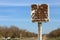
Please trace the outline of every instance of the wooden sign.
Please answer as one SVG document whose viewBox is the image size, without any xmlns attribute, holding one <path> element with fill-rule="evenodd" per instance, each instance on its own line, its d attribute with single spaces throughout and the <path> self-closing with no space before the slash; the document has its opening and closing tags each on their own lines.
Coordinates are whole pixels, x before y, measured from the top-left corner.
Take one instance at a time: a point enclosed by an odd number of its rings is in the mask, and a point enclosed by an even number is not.
<svg viewBox="0 0 60 40">
<path fill-rule="evenodd" d="M 47 16 L 49 16 L 48 9 L 48 5 L 46 4 L 35 4 L 31 5 L 31 16 L 32 22 L 45 22 L 49 21 L 49 17 Z"/>
</svg>

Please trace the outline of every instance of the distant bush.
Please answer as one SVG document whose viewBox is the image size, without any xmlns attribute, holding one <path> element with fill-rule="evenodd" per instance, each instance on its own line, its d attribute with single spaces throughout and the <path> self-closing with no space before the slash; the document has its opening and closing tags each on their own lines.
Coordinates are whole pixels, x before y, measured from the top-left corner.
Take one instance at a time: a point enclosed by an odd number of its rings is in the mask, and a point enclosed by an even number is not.
<svg viewBox="0 0 60 40">
<path fill-rule="evenodd" d="M 20 36 L 21 33 L 22 35 L 22 37 L 37 37 L 37 34 L 24 30 L 22 30 L 15 26 L 8 27 L 4 27 L 0 26 L 0 38 L 3 37 L 8 38 L 6 37 L 16 38 L 14 37 L 19 38 Z"/>
<path fill-rule="evenodd" d="M 60 37 L 60 28 L 55 30 L 54 30 L 47 35 L 50 37 Z"/>
<path fill-rule="evenodd" d="M 47 38 L 47 40 L 60 40 L 60 37 L 55 37 L 57 38 Z"/>
</svg>

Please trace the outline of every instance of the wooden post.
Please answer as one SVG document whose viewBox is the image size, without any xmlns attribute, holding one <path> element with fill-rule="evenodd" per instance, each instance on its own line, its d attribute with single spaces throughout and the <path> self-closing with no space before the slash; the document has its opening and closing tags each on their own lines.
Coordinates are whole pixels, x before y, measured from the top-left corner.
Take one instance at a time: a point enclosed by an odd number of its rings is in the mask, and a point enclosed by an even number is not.
<svg viewBox="0 0 60 40">
<path fill-rule="evenodd" d="M 42 23 L 40 22 L 38 22 L 38 40 L 42 40 Z"/>
</svg>

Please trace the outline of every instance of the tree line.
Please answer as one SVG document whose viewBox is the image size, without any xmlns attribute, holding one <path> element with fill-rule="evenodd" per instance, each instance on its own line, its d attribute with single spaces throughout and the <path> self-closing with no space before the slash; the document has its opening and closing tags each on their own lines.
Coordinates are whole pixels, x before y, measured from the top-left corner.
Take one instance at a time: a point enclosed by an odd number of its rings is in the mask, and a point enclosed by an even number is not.
<svg viewBox="0 0 60 40">
<path fill-rule="evenodd" d="M 50 32 L 47 36 L 50 37 L 60 37 L 60 28 L 59 28 L 57 29 L 56 29 Z"/>
<path fill-rule="evenodd" d="M 19 28 L 15 26 L 7 27 L 0 26 L 0 37 L 5 37 L 5 38 L 9 37 L 14 38 L 20 38 L 21 34 L 22 36 L 23 37 L 37 37 L 37 34 L 24 30 L 22 30 Z"/>
<path fill-rule="evenodd" d="M 27 37 L 38 37 L 36 33 L 34 33 L 24 30 L 21 29 L 16 26 L 4 27 L 6 26 L 0 26 L 0 38 L 3 37 L 7 38 L 8 37 L 14 38 Z M 49 37 L 60 37 L 60 28 L 57 29 L 52 31 L 48 34 L 45 34 Z"/>
</svg>

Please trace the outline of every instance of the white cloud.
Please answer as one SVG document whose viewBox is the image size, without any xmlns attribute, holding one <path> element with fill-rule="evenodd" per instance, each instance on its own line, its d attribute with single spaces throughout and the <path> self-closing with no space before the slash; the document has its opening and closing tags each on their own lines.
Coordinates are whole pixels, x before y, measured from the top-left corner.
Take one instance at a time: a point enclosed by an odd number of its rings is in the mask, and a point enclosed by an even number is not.
<svg viewBox="0 0 60 40">
<path fill-rule="evenodd" d="M 60 4 L 60 2 L 55 2 L 57 3 L 54 2 L 50 3 L 46 2 L 42 3 L 44 2 L 38 3 L 25 3 L 21 2 L 23 3 L 0 3 L 0 6 L 30 6 L 32 4 L 49 4 L 51 6 L 59 6 Z"/>
<path fill-rule="evenodd" d="M 20 19 L 8 18 L 0 18 L 0 21 L 20 21 Z"/>
<path fill-rule="evenodd" d="M 50 22 L 60 22 L 60 19 L 51 19 Z"/>
<path fill-rule="evenodd" d="M 10 17 L 12 16 L 0 16 L 0 18 L 3 18 Z"/>
<path fill-rule="evenodd" d="M 50 6 L 60 6 L 60 3 L 21 3 L 17 6 L 31 6 L 31 4 L 48 4 Z"/>
<path fill-rule="evenodd" d="M 10 16 L 0 16 L 0 21 L 28 21 L 26 22 L 31 21 L 29 19 L 25 19 L 19 18 L 14 18 Z"/>
<path fill-rule="evenodd" d="M 60 5 L 60 0 L 51 0 L 53 1 L 49 0 L 33 0 L 35 1 L 31 0 L 26 1 L 28 0 L 0 0 L 0 7 L 1 5 L 8 6 L 30 6 L 32 4 L 37 4 L 35 3 L 39 4 L 46 3 L 50 5 Z"/>
<path fill-rule="evenodd" d="M 21 4 L 15 3 L 0 3 L 0 6 L 19 6 Z"/>
</svg>

